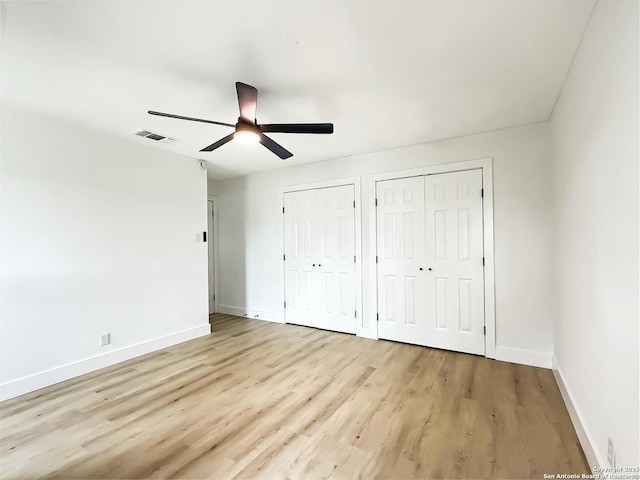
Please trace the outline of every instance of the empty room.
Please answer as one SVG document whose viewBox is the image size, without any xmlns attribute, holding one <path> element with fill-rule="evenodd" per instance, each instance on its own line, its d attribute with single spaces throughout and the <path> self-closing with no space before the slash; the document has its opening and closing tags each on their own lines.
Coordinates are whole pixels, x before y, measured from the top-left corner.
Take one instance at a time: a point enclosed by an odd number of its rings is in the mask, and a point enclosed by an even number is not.
<svg viewBox="0 0 640 480">
<path fill-rule="evenodd" d="M 196 0 L 1 1 L 0 8 L 0 479 L 494 479 L 640 479 L 639 144 L 639 2 L 635 0 L 292 0 L 228 2 Z"/>
</svg>

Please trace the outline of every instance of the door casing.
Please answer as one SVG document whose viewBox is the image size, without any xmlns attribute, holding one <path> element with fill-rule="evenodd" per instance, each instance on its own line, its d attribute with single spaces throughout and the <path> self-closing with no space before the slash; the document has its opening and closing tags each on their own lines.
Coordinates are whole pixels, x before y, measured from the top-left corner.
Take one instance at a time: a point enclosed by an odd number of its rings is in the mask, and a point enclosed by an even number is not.
<svg viewBox="0 0 640 480">
<path fill-rule="evenodd" d="M 484 313 L 486 330 L 485 341 L 485 358 L 496 358 L 495 325 L 495 282 L 494 249 L 493 204 L 493 178 L 492 167 L 493 159 L 489 157 L 481 159 L 449 163 L 378 174 L 371 177 L 369 190 L 375 196 L 377 182 L 386 180 L 478 169 L 482 170 L 483 196 L 483 236 L 485 265 L 484 272 Z M 374 210 L 369 227 L 370 238 L 374 239 L 375 248 L 367 260 L 369 272 L 377 272 L 376 257 L 377 247 L 377 216 Z M 376 306 L 378 303 L 378 290 L 376 279 L 375 298 Z M 375 321 L 375 338 L 378 338 L 378 325 Z"/>
</svg>

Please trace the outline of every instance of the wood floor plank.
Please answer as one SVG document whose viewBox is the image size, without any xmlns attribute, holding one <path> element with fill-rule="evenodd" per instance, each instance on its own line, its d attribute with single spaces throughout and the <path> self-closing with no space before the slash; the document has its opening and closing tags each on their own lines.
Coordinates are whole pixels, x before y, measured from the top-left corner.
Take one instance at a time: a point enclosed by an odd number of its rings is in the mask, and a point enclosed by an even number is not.
<svg viewBox="0 0 640 480">
<path fill-rule="evenodd" d="M 79 479 L 100 478 L 285 478 L 296 479 L 319 478 L 541 478 L 544 473 L 590 473 L 551 371 L 485 359 L 480 357 L 385 341 L 375 341 L 304 327 L 277 324 L 226 315 L 211 315 L 212 334 L 0 403 L 0 477 L 4 479 L 41 478 Z"/>
</svg>

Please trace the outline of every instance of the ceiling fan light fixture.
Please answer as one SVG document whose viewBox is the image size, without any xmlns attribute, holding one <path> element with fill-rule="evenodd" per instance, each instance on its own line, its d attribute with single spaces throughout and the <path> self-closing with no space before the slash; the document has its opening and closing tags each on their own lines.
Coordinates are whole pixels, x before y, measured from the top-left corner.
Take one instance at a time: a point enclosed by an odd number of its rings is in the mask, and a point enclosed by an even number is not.
<svg viewBox="0 0 640 480">
<path fill-rule="evenodd" d="M 260 137 L 258 133 L 252 130 L 248 129 L 240 129 L 235 132 L 233 138 L 243 143 L 259 143 Z"/>
</svg>

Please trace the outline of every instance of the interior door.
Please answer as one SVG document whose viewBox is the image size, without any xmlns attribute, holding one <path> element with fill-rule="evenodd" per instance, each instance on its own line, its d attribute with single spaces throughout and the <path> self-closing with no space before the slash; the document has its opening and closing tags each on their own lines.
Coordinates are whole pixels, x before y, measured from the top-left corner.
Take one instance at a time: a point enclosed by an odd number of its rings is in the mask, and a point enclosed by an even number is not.
<svg viewBox="0 0 640 480">
<path fill-rule="evenodd" d="M 377 202 L 378 331 L 381 338 L 477 354 L 484 354 L 484 296 L 482 198 L 482 170 L 473 170 L 377 182 L 376 188 Z"/>
<path fill-rule="evenodd" d="M 207 234 L 208 250 L 208 276 L 209 298 L 209 314 L 215 313 L 215 256 L 214 233 L 214 220 L 213 213 L 214 215 L 213 201 L 210 200 L 207 202 L 208 206 L 208 230 Z"/>
<path fill-rule="evenodd" d="M 424 178 L 420 176 L 379 182 L 377 184 L 377 231 L 378 247 L 377 251 L 378 283 L 378 334 L 380 338 L 412 343 L 427 344 L 426 292 L 425 253 L 425 225 Z"/>
<path fill-rule="evenodd" d="M 356 329 L 355 312 L 355 226 L 354 205 L 355 193 L 353 185 L 341 186 L 286 193 L 285 198 L 285 318 L 286 322 L 354 334 Z"/>
<path fill-rule="evenodd" d="M 478 169 L 466 171 L 425 176 L 425 203 L 427 230 L 427 265 L 429 269 L 427 297 L 431 299 L 427 315 L 430 319 L 428 335 L 430 346 L 483 355 L 485 351 L 484 330 L 483 224 L 482 219 L 482 171 Z"/>
<path fill-rule="evenodd" d="M 315 307 L 313 299 L 314 291 L 314 285 L 313 276 L 315 272 L 312 266 L 312 240 L 314 236 L 312 230 L 315 226 L 316 221 L 317 205 L 316 192 L 311 190 L 285 193 L 284 198 L 284 236 L 285 268 L 285 322 L 296 323 L 306 325 L 312 323 Z"/>
</svg>

